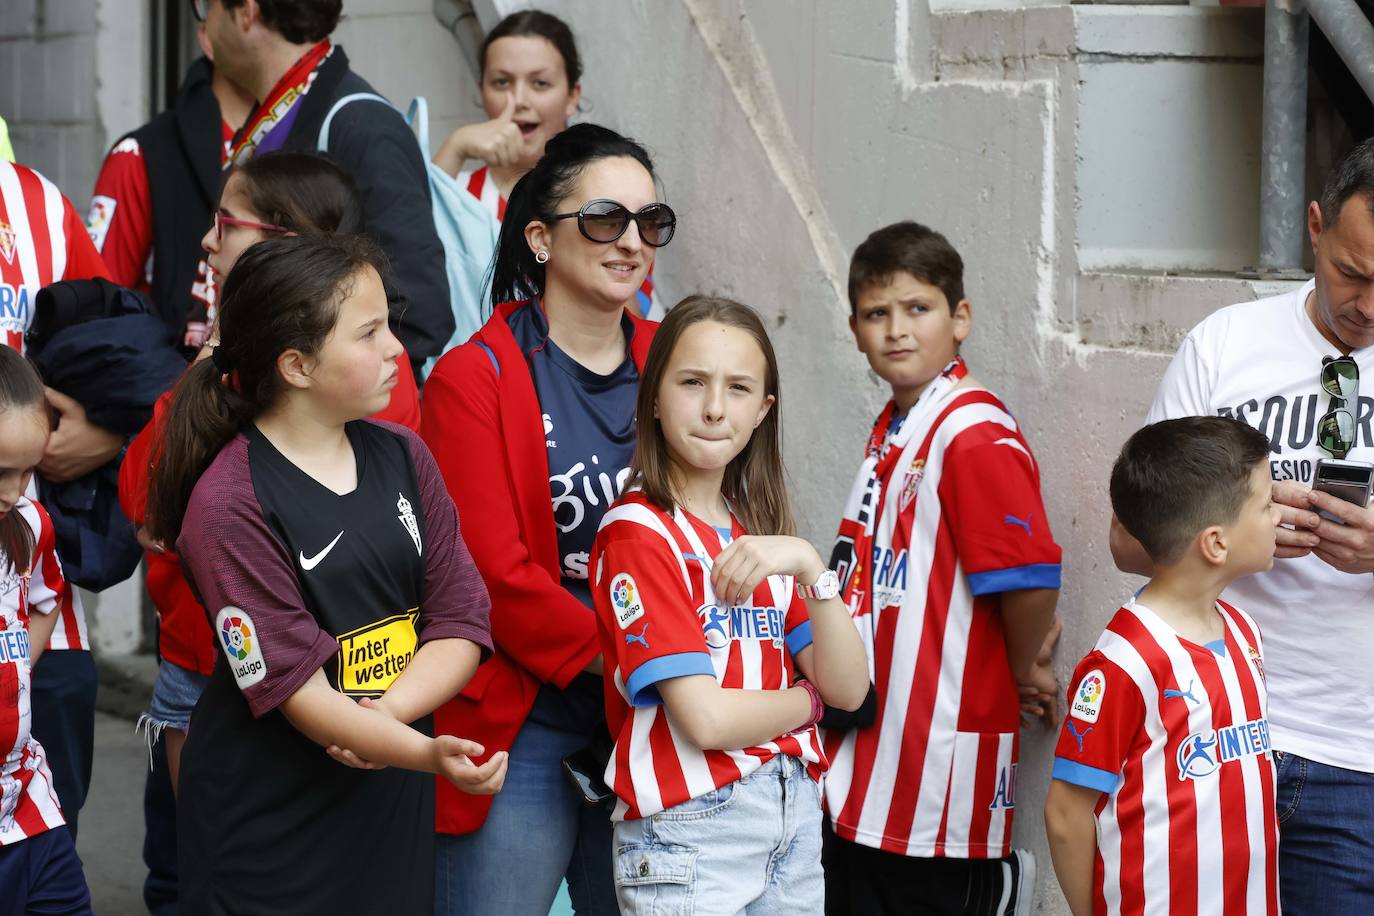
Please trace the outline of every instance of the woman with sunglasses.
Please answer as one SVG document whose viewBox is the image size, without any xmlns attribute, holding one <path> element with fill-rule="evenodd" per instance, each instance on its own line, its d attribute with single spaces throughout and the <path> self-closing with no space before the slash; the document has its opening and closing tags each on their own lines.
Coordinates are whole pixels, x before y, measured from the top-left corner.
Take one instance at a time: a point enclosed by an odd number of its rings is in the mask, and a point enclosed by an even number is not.
<svg viewBox="0 0 1374 916">
<path fill-rule="evenodd" d="M 603 730 L 602 666 L 588 582 L 587 558 L 601 517 L 623 486 L 633 450 L 636 388 L 655 324 L 641 320 L 628 309 L 659 248 L 672 239 L 676 219 L 668 206 L 657 201 L 651 159 L 640 145 L 603 127 L 579 123 L 549 141 L 542 160 L 513 187 L 499 239 L 493 278 L 494 315 L 470 341 L 441 358 L 427 383 L 421 427 L 463 518 L 482 520 L 482 535 L 471 540 L 472 553 L 491 593 L 495 655 L 456 699 L 436 712 L 437 730 L 468 735 L 491 751 L 511 749 L 506 789 L 493 803 L 439 787 L 435 912 L 450 914 L 547 912 L 565 875 L 578 914 L 617 913 L 611 870 L 611 827 L 607 805 L 588 805 L 561 771 L 563 758 L 581 751 Z"/>
<path fill-rule="evenodd" d="M 582 65 L 573 33 L 563 20 L 542 10 L 521 10 L 502 19 L 485 37 L 479 53 L 481 104 L 489 120 L 460 126 L 451 133 L 432 159 L 478 200 L 498 223 L 503 220 L 508 206 L 507 196 L 516 182 L 540 160 L 550 139 L 564 130 L 580 105 Z M 652 276 L 647 274 L 629 307 L 643 317 L 660 316 Z"/>
</svg>

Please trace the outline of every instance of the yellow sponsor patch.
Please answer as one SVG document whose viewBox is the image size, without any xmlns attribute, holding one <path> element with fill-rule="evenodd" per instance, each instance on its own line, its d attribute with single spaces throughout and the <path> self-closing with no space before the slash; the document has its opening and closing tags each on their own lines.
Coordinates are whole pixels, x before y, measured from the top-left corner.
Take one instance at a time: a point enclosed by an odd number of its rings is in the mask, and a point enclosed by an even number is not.
<svg viewBox="0 0 1374 916">
<path fill-rule="evenodd" d="M 417 610 L 392 616 L 339 636 L 339 647 L 337 685 L 339 691 L 345 695 L 377 697 L 384 693 L 406 667 L 414 654 L 418 641 L 415 625 L 418 615 Z"/>
</svg>

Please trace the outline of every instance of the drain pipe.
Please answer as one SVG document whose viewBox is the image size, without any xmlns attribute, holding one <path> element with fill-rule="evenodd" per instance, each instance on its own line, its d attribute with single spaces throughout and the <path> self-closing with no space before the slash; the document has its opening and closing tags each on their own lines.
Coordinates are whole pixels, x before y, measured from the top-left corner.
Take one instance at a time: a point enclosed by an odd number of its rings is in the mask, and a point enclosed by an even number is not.
<svg viewBox="0 0 1374 916">
<path fill-rule="evenodd" d="M 1305 186 L 1308 41 L 1308 17 L 1303 0 L 1266 0 L 1264 53 L 1260 225 L 1260 276 L 1275 278 L 1306 275 L 1301 270 L 1305 236 Z M 1374 30 L 1349 0 L 1305 0 L 1329 37 L 1334 34 L 1315 10 L 1319 3 L 1339 8 L 1345 4 L 1370 32 L 1365 61 L 1374 60 Z M 1333 35 L 1332 45 L 1340 45 Z"/>
<path fill-rule="evenodd" d="M 433 12 L 436 19 L 455 39 L 475 81 L 480 77 L 480 50 L 486 31 L 494 27 L 501 17 L 496 0 L 433 0 Z"/>
<path fill-rule="evenodd" d="M 1346 66 L 1369 98 L 1374 99 L 1374 27 L 1357 4 L 1351 0 L 1307 0 L 1307 8 Z"/>
</svg>

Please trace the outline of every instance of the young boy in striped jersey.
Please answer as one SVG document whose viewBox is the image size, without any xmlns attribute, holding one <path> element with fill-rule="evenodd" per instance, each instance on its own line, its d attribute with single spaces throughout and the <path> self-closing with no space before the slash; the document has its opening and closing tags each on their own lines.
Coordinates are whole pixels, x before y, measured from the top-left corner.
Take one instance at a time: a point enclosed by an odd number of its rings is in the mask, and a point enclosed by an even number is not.
<svg viewBox="0 0 1374 916">
<path fill-rule="evenodd" d="M 1034 859 L 1010 845 L 1015 798 L 1021 683 L 1049 699 L 1057 691 L 1051 670 L 1036 661 L 1052 625 L 1060 580 L 1060 548 L 1054 543 L 1041 497 L 1038 467 L 1019 426 L 998 398 L 972 378 L 958 350 L 971 330 L 971 306 L 964 294 L 961 257 L 943 236 L 911 221 L 879 229 L 857 248 L 849 268 L 850 328 L 873 370 L 892 387 L 892 398 L 873 426 L 830 563 L 843 580 L 843 596 L 865 645 L 873 691 L 858 717 L 828 716 L 824 751 L 832 762 L 823 791 L 829 823 L 824 858 L 828 913 L 1025 914 L 1034 900 Z"/>
<path fill-rule="evenodd" d="M 1260 635 L 1250 616 L 1218 599 L 1234 579 L 1272 567 L 1279 512 L 1272 501 L 1267 437 L 1243 423 L 1219 416 L 1159 421 L 1130 437 L 1113 469 L 1110 489 L 1113 510 L 1125 529 L 1146 548 L 1155 566 L 1150 584 L 1114 615 L 1093 651 L 1078 665 L 1058 747 L 1045 814 L 1054 866 L 1073 913 L 1278 914 L 1275 773 L 1270 747 Z"/>
</svg>

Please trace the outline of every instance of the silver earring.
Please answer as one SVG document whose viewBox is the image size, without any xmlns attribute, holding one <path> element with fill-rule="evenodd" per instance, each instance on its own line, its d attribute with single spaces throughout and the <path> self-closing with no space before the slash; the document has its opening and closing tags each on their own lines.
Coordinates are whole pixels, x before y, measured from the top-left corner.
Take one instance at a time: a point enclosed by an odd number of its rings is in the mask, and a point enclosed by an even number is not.
<svg viewBox="0 0 1374 916">
<path fill-rule="evenodd" d="M 542 265 L 548 262 L 549 258 L 549 253 L 545 250 L 542 249 L 536 253 L 535 258 L 536 262 Z"/>
</svg>

